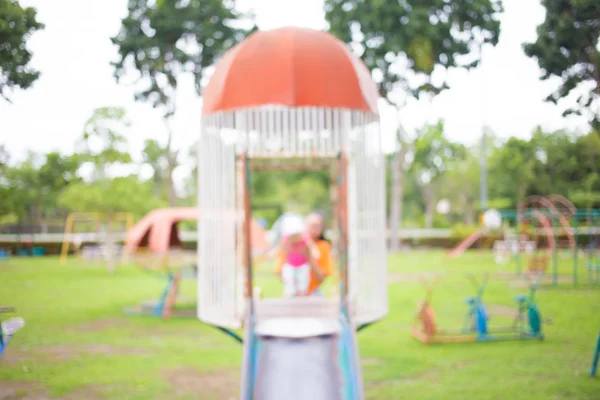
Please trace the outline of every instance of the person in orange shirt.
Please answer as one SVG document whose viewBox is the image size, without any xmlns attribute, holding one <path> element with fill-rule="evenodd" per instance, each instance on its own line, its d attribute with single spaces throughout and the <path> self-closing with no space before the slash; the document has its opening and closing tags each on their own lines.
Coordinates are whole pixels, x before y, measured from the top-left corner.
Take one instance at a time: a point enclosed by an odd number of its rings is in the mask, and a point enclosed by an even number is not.
<svg viewBox="0 0 600 400">
<path fill-rule="evenodd" d="M 318 257 L 312 257 L 310 265 L 311 268 L 310 281 L 306 295 L 321 295 L 320 286 L 329 275 L 333 274 L 333 258 L 331 252 L 331 245 L 328 240 L 324 237 L 324 219 L 319 213 L 313 212 L 306 219 L 306 232 L 314 242 L 318 249 Z M 276 266 L 276 272 L 280 275 L 286 259 L 286 254 L 282 251 L 280 251 Z"/>
</svg>

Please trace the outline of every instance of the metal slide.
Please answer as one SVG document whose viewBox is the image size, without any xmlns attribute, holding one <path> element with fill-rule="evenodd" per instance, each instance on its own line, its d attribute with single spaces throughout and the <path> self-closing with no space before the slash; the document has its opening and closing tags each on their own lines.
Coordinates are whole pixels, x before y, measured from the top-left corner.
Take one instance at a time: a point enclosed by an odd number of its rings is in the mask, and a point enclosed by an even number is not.
<svg viewBox="0 0 600 400">
<path fill-rule="evenodd" d="M 259 337 L 254 335 L 245 341 L 244 372 L 245 378 L 242 387 L 241 400 L 363 400 L 360 366 L 356 346 L 356 331 L 348 324 L 342 323 L 342 329 L 338 334 L 295 339 L 275 337 Z"/>
</svg>

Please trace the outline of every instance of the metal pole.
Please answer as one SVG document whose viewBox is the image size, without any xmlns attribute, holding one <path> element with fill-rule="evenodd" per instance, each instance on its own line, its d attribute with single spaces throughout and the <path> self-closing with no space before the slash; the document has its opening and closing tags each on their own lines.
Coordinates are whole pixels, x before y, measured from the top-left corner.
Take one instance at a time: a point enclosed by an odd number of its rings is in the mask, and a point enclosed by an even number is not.
<svg viewBox="0 0 600 400">
<path fill-rule="evenodd" d="M 486 125 L 483 126 L 483 131 L 481 147 L 481 160 L 480 183 L 480 200 L 481 208 L 484 212 L 487 208 L 487 144 Z"/>
<path fill-rule="evenodd" d="M 552 240 L 554 241 L 553 256 L 553 286 L 557 287 L 558 283 L 558 255 L 557 251 L 558 247 L 558 241 L 559 233 L 557 229 L 556 235 L 555 237 L 554 232 L 555 228 L 558 217 L 554 216 L 551 221 L 552 221 L 552 226 L 551 228 L 553 236 Z"/>
<path fill-rule="evenodd" d="M 578 275 L 577 277 L 578 267 L 578 252 L 579 242 L 578 244 L 579 235 L 578 216 L 576 213 L 574 216 L 574 249 L 573 272 L 573 282 L 574 286 L 577 286 L 577 281 Z"/>
</svg>

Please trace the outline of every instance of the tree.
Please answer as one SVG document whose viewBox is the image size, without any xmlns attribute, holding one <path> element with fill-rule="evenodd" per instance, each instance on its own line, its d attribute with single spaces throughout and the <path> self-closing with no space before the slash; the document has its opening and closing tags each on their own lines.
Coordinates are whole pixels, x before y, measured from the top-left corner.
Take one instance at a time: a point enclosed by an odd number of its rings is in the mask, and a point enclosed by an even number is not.
<svg viewBox="0 0 600 400">
<path fill-rule="evenodd" d="M 457 160 L 462 159 L 466 156 L 466 150 L 464 146 L 453 143 L 446 138 L 444 134 L 444 123 L 439 121 L 436 125 L 426 126 L 414 143 L 413 161 L 411 165 L 411 170 L 421 190 L 425 205 L 425 227 L 430 229 L 433 225 L 433 220 L 437 198 L 437 193 L 443 176 L 453 165 Z"/>
<path fill-rule="evenodd" d="M 499 36 L 499 22 L 496 15 L 502 10 L 500 1 L 488 0 L 405 0 L 393 1 L 371 0 L 325 0 L 325 15 L 330 31 L 345 42 L 350 44 L 371 70 L 380 90 L 380 94 L 399 109 L 410 95 L 418 97 L 424 92 L 435 95 L 448 87 L 445 78 L 438 82 L 431 81 L 434 70 L 445 70 L 455 67 L 472 67 L 477 65 L 479 58 L 477 52 L 484 43 L 496 44 Z M 395 235 L 393 226 L 399 226 L 399 222 L 395 221 L 396 215 L 402 215 L 403 198 L 396 198 L 404 195 L 404 188 L 395 185 L 404 185 L 403 165 L 401 161 L 405 156 L 405 143 L 401 143 L 390 164 L 392 179 L 389 225 Z M 393 95 L 396 88 L 404 88 L 409 95 L 403 98 Z M 394 249 L 400 244 L 395 236 L 391 240 L 391 244 Z"/>
<path fill-rule="evenodd" d="M 431 77 L 434 69 L 448 69 L 454 67 L 475 67 L 479 60 L 477 50 L 485 43 L 497 44 L 500 26 L 497 16 L 502 10 L 500 1 L 488 0 L 404 0 L 393 1 L 373 0 L 325 0 L 325 16 L 330 26 L 330 31 L 354 48 L 372 71 L 380 86 L 381 95 L 394 104 L 398 104 L 390 94 L 400 85 L 417 96 L 422 92 L 438 93 L 448 87 L 444 78 L 439 82 L 432 82 Z"/>
<path fill-rule="evenodd" d="M 131 155 L 123 149 L 127 142 L 126 138 L 122 131 L 128 128 L 130 124 L 126 117 L 124 108 L 105 107 L 96 109 L 85 124 L 84 128 L 84 132 L 77 144 L 80 155 L 81 161 L 91 163 L 94 169 L 91 179 L 100 181 L 107 180 L 110 167 L 120 164 L 127 164 L 132 162 Z"/>
<path fill-rule="evenodd" d="M 600 56 L 600 2 L 593 0 L 566 1 L 562 0 L 543 0 L 542 3 L 546 9 L 546 16 L 544 21 L 537 29 L 537 38 L 535 42 L 524 44 L 525 54 L 536 59 L 542 71 L 541 80 L 547 80 L 553 77 L 559 77 L 562 81 L 558 89 L 549 95 L 545 100 L 556 104 L 560 100 L 570 95 L 573 91 L 580 92 L 577 102 L 577 106 L 567 109 L 565 115 L 574 114 L 578 115 L 587 114 L 589 121 L 596 130 L 600 129 Z"/>
<path fill-rule="evenodd" d="M 464 153 L 464 158 L 459 157 L 453 161 L 452 165 L 444 175 L 440 185 L 439 194 L 445 198 L 449 199 L 451 206 L 451 211 L 455 214 L 461 215 L 466 226 L 475 224 L 476 206 L 478 202 L 480 173 L 480 164 L 478 155 L 479 147 L 470 150 Z"/>
<path fill-rule="evenodd" d="M 399 231 L 401 227 L 402 214 L 403 210 L 404 190 L 404 181 L 406 169 L 406 158 L 410 144 L 406 138 L 406 133 L 401 126 L 397 129 L 396 144 L 400 147 L 392 156 L 390 164 L 391 179 L 390 202 L 390 208 L 388 225 L 390 230 L 390 251 L 398 251 L 400 248 L 400 242 Z"/>
<path fill-rule="evenodd" d="M 144 147 L 142 154 L 143 162 L 152 168 L 152 180 L 154 188 L 155 196 L 162 198 L 165 192 L 167 180 L 165 176 L 167 171 L 168 163 L 167 156 L 166 158 L 167 151 L 157 140 L 147 139 L 144 143 Z"/>
<path fill-rule="evenodd" d="M 17 0 L 0 0 L 0 96 L 9 102 L 8 91 L 14 88 L 28 89 L 39 77 L 40 73 L 28 66 L 33 54 L 26 48 L 26 43 L 31 34 L 38 30 L 44 29 L 44 25 L 36 20 L 36 10 L 30 7 L 23 8 L 19 4 Z"/>
<path fill-rule="evenodd" d="M 58 201 L 60 205 L 74 211 L 107 213 L 126 212 L 132 212 L 138 216 L 142 216 L 153 209 L 161 207 L 165 203 L 153 196 L 153 186 L 151 181 L 140 181 L 137 176 L 127 176 L 110 179 L 105 182 L 81 182 L 69 185 L 61 194 Z"/>
<path fill-rule="evenodd" d="M 101 212 L 107 216 L 106 220 L 110 221 L 116 212 L 123 211 L 124 204 L 133 204 L 134 195 L 122 180 L 111 179 L 109 172 L 113 166 L 132 163 L 131 155 L 123 149 L 127 141 L 122 131 L 129 126 L 124 109 L 120 108 L 105 107 L 94 110 L 92 117 L 85 123 L 83 135 L 78 144 L 81 160 L 92 165 L 93 169 L 91 182 L 72 185 L 62 194 L 60 203 L 72 210 Z M 109 222 L 106 227 L 107 264 L 110 272 L 114 272 L 113 246 L 114 242 Z"/>
<path fill-rule="evenodd" d="M 43 155 L 32 152 L 28 152 L 25 160 L 14 166 L 7 165 L 0 173 L 4 184 L 0 186 L 3 210 L 0 214 L 12 214 L 22 223 L 26 223 L 38 227 L 42 224 L 44 210 L 52 209 L 56 203 L 56 199 L 62 190 L 77 179 L 75 175 L 78 165 L 76 158 L 72 156 L 64 156 L 57 152 L 53 152 Z"/>
<path fill-rule="evenodd" d="M 535 147 L 531 141 L 511 137 L 503 146 L 492 153 L 490 157 L 490 166 L 489 170 L 490 182 L 494 182 L 494 185 L 503 189 L 502 193 L 496 193 L 501 197 L 509 198 L 513 201 L 513 205 L 518 206 L 520 202 L 524 200 L 528 192 L 535 179 L 539 179 L 534 172 L 537 157 Z"/>
<path fill-rule="evenodd" d="M 233 27 L 233 21 L 244 17 L 234 10 L 234 2 L 218 0 L 163 0 L 159 1 L 143 0 L 129 0 L 128 15 L 123 19 L 120 32 L 110 40 L 119 47 L 119 60 L 113 64 L 117 80 L 124 76 L 130 64 L 139 74 L 139 81 L 143 81 L 144 85 L 136 95 L 136 100 L 149 101 L 156 107 L 163 108 L 168 135 L 165 151 L 167 163 L 166 177 L 169 187 L 169 204 L 175 207 L 176 197 L 172 174 L 177 165 L 177 152 L 172 149 L 172 131 L 169 121 L 176 111 L 175 101 L 179 75 L 184 72 L 193 74 L 198 92 L 201 88 L 205 70 L 212 65 L 225 51 L 244 38 L 249 31 Z"/>
</svg>

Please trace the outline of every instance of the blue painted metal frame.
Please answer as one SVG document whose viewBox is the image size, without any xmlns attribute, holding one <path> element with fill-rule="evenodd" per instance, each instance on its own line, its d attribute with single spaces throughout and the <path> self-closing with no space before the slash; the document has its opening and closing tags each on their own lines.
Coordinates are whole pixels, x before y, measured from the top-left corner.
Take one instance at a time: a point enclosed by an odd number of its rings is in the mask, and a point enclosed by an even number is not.
<svg viewBox="0 0 600 400">
<path fill-rule="evenodd" d="M 590 377 L 591 375 L 592 377 L 596 375 L 597 367 L 599 362 L 600 356 L 600 332 L 599 334 L 594 355 L 592 362 L 590 373 Z"/>
<path fill-rule="evenodd" d="M 168 272 L 167 279 L 167 283 L 157 303 L 153 308 L 153 315 L 158 316 L 162 316 L 168 295 L 174 283 L 174 274 Z"/>
</svg>

